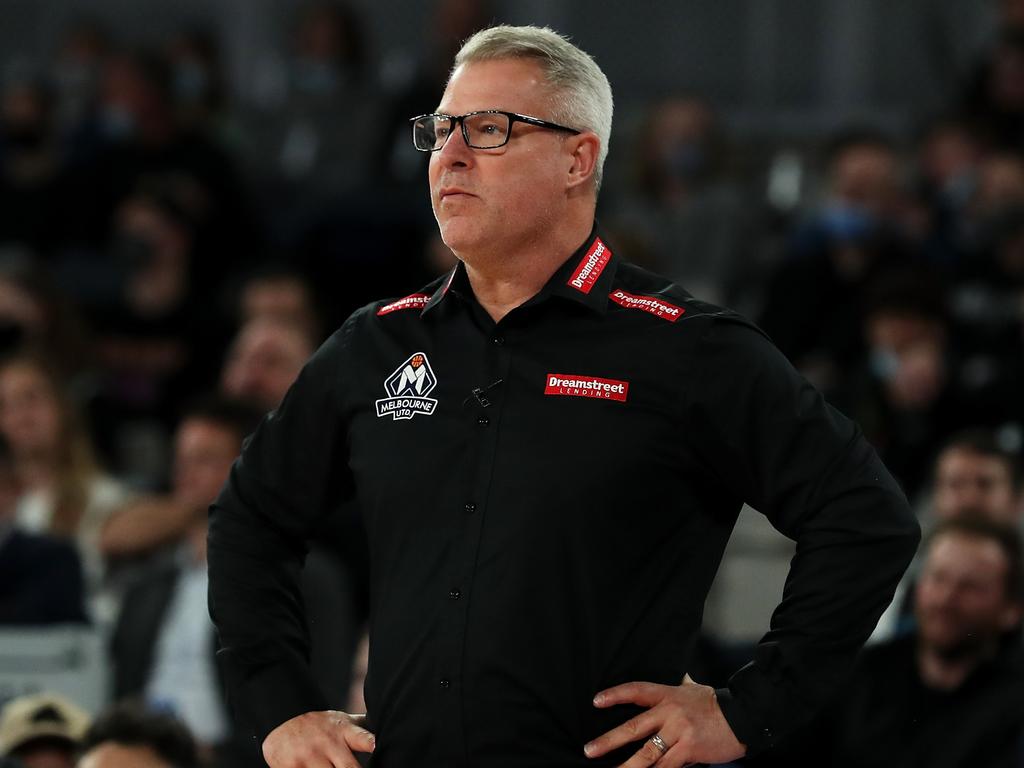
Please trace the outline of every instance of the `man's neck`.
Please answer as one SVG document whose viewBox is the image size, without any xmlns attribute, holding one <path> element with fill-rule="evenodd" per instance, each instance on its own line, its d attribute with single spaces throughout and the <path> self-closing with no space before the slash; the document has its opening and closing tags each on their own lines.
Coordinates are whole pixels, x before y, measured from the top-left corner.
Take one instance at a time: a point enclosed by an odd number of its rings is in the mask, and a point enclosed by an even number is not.
<svg viewBox="0 0 1024 768">
<path fill-rule="evenodd" d="M 531 243 L 518 243 L 512 248 L 489 253 L 468 255 L 463 259 L 470 284 L 477 300 L 496 323 L 511 311 L 537 294 L 572 253 L 585 241 L 593 226 L 593 216 L 585 220 L 579 217 L 575 223 L 568 223 L 550 236 Z"/>
</svg>

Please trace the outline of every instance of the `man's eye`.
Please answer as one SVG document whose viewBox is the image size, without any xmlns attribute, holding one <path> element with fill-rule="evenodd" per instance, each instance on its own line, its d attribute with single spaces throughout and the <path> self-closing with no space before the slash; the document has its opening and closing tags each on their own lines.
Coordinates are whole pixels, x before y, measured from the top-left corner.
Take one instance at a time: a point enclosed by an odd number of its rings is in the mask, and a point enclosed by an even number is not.
<svg viewBox="0 0 1024 768">
<path fill-rule="evenodd" d="M 450 131 L 450 128 L 447 126 L 435 126 L 435 136 L 440 137 L 446 137 Z"/>
</svg>

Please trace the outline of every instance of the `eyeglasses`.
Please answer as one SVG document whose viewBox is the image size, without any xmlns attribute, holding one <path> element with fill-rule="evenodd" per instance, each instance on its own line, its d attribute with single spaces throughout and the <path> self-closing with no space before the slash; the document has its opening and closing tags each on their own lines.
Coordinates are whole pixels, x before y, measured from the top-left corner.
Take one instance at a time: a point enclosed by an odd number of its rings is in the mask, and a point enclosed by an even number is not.
<svg viewBox="0 0 1024 768">
<path fill-rule="evenodd" d="M 538 127 L 578 134 L 582 132 L 534 117 L 497 110 L 484 110 L 457 116 L 441 114 L 427 114 L 411 119 L 414 145 L 417 150 L 428 152 L 440 150 L 454 131 L 457 125 L 461 124 L 462 134 L 467 146 L 478 149 L 493 149 L 501 147 L 508 143 L 513 123 L 520 122 Z"/>
</svg>

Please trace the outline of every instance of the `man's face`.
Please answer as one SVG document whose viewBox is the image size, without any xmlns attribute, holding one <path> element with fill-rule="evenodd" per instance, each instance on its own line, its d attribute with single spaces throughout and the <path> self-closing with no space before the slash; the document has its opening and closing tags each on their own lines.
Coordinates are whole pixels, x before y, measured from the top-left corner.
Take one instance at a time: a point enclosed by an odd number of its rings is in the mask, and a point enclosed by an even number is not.
<svg viewBox="0 0 1024 768">
<path fill-rule="evenodd" d="M 467 147 L 460 130 L 454 131 L 442 149 L 430 154 L 429 177 L 432 204 L 443 241 L 461 258 L 471 257 L 475 250 L 505 247 L 513 254 L 516 243 L 533 243 L 556 226 L 564 206 L 569 171 L 573 164 L 572 149 L 564 133 L 515 122 L 507 145 L 486 151 Z M 529 115 L 548 120 L 553 118 L 549 94 L 539 65 L 523 58 L 468 63 L 457 68 L 450 81 L 436 112 L 458 116 L 473 111 L 495 109 Z"/>
<path fill-rule="evenodd" d="M 915 611 L 921 642 L 930 649 L 951 659 L 966 656 L 988 646 L 1020 620 L 1020 611 L 1007 594 L 1007 562 L 1001 548 L 993 541 L 958 533 L 946 533 L 932 542 L 916 592 Z"/>
<path fill-rule="evenodd" d="M 966 511 L 976 512 L 998 522 L 1013 523 L 1020 514 L 1020 500 L 1014 492 L 1009 468 L 999 457 L 986 455 L 955 447 L 946 450 L 939 457 L 936 468 L 934 507 L 938 519 L 948 519 L 962 515 Z"/>
<path fill-rule="evenodd" d="M 195 509 L 204 509 L 215 500 L 228 476 L 233 462 L 240 450 L 241 438 L 234 431 L 221 424 L 200 418 L 189 418 L 181 424 L 176 433 L 173 481 L 173 492 L 176 499 Z"/>
<path fill-rule="evenodd" d="M 290 326 L 274 322 L 257 320 L 250 323 L 241 330 L 229 350 L 221 377 L 221 389 L 226 394 L 264 410 L 276 408 L 313 351 L 301 331 Z"/>
</svg>

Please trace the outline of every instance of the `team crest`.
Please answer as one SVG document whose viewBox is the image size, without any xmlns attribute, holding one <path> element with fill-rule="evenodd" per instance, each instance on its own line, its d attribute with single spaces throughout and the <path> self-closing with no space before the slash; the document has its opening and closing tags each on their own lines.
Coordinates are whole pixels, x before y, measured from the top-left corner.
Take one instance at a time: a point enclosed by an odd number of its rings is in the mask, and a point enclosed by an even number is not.
<svg viewBox="0 0 1024 768">
<path fill-rule="evenodd" d="M 437 380 L 424 353 L 417 352 L 400 365 L 383 383 L 389 397 L 375 401 L 377 417 L 391 416 L 393 420 L 404 419 L 411 419 L 418 414 L 431 415 L 434 411 L 438 401 L 427 396 L 437 384 Z"/>
</svg>

